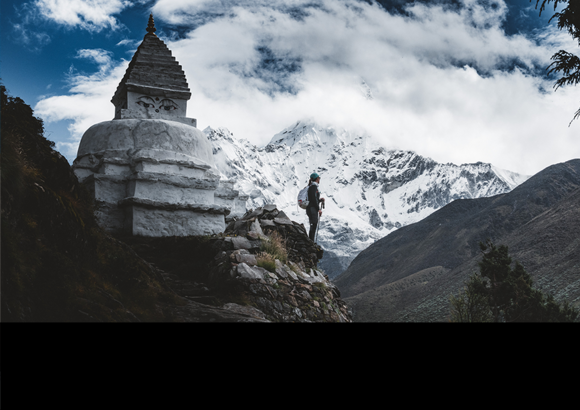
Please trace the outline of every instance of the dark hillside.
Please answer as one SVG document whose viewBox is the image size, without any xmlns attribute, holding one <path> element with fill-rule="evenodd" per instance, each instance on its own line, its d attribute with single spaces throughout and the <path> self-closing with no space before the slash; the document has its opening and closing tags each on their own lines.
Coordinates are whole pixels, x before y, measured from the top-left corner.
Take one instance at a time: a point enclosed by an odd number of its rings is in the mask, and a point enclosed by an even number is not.
<svg viewBox="0 0 580 410">
<path fill-rule="evenodd" d="M 578 190 L 580 186 L 580 160 L 573 160 L 546 168 L 509 193 L 487 198 L 454 201 L 418 223 L 404 227 L 378 241 L 358 256 L 344 273 L 335 280 L 355 314 L 355 320 L 387 321 L 392 320 L 444 320 L 448 312 L 448 299 L 450 294 L 456 292 L 467 278 L 476 268 L 480 252 L 478 244 L 489 238 L 494 242 L 508 245 L 512 256 L 524 264 L 538 285 L 555 292 L 554 296 L 562 298 L 573 295 L 580 298 L 572 274 L 579 271 L 580 245 L 576 239 L 580 234 L 577 211 L 580 207 Z M 561 261 L 555 260 L 556 255 L 561 255 Z"/>
<path fill-rule="evenodd" d="M 31 108 L 20 99 L 8 96 L 2 86 L 2 155 L 1 159 L 2 209 L 1 215 L 2 231 L 2 321 L 161 321 L 169 319 L 158 305 L 159 302 L 175 302 L 173 292 L 163 285 L 160 274 L 138 256 L 126 245 L 105 234 L 96 224 L 89 195 L 78 182 L 66 159 L 53 149 L 54 144 L 44 137 L 42 121 L 34 117 Z"/>
<path fill-rule="evenodd" d="M 245 314 L 241 314 L 188 300 L 175 293 L 168 285 L 164 273 L 137 255 L 130 246 L 110 236 L 97 225 L 89 195 L 78 182 L 66 159 L 53 149 L 54 144 L 43 137 L 43 122 L 33 116 L 32 109 L 20 99 L 8 96 L 3 85 L 1 91 L 2 150 L 1 155 L 1 318 L 3 322 L 45 322 L 186 321 L 190 322 L 211 321 L 260 321 Z"/>
</svg>

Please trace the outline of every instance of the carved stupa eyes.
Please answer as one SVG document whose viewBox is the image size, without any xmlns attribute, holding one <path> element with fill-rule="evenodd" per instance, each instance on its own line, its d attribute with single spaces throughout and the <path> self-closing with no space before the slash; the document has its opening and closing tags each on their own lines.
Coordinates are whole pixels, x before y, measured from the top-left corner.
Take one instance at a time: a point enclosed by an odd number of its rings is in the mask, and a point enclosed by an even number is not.
<svg viewBox="0 0 580 410">
<path fill-rule="evenodd" d="M 144 96 L 143 96 L 139 98 L 139 101 L 137 101 L 137 104 L 142 106 L 145 108 L 150 108 L 148 107 L 154 108 L 155 101 L 150 97 Z"/>
<path fill-rule="evenodd" d="M 156 102 L 153 98 L 145 96 L 141 96 L 136 103 L 146 108 L 156 108 L 157 105 L 156 113 L 161 109 L 167 111 L 177 110 L 178 106 L 175 102 L 169 99 L 162 99 L 158 106 Z M 156 100 L 160 100 L 157 97 Z"/>
<path fill-rule="evenodd" d="M 168 111 L 174 110 L 178 109 L 178 106 L 176 104 L 176 103 L 169 99 L 165 99 L 161 101 L 161 104 L 159 108 Z"/>
</svg>

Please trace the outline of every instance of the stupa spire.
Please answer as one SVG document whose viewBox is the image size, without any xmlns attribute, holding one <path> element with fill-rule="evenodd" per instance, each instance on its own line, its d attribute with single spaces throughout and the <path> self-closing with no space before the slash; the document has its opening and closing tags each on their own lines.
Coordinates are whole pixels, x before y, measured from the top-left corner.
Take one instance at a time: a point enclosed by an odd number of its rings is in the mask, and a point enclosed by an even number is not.
<svg viewBox="0 0 580 410">
<path fill-rule="evenodd" d="M 177 61 L 163 41 L 154 32 L 156 30 L 152 13 L 150 14 L 147 32 L 129 64 L 127 70 L 116 91 L 111 101 L 115 106 L 115 119 L 127 118 L 131 115 L 137 115 L 135 110 L 161 104 L 164 100 L 163 107 L 155 106 L 155 110 L 149 114 L 158 117 L 158 114 L 171 115 L 173 120 L 180 121 L 177 117 L 185 117 L 186 111 L 186 102 L 192 96 L 182 67 Z M 157 103 L 146 102 L 138 100 L 144 96 L 152 97 Z M 173 109 L 169 107 L 167 99 L 171 101 Z M 195 119 L 188 119 L 189 122 L 195 124 Z M 123 115 L 122 110 L 128 110 Z"/>
<path fill-rule="evenodd" d="M 148 24 L 146 31 L 149 33 L 147 34 L 154 34 L 156 30 L 156 29 L 154 25 L 154 19 L 152 13 L 151 13 L 149 17 Z"/>
</svg>

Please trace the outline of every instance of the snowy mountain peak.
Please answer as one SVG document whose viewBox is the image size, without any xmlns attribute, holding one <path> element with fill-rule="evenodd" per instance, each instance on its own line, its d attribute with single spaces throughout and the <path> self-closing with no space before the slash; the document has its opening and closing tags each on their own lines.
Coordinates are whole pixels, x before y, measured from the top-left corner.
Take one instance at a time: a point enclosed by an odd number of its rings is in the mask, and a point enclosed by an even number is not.
<svg viewBox="0 0 580 410">
<path fill-rule="evenodd" d="M 490 164 L 487 164 L 491 166 L 491 170 L 509 186 L 511 190 L 525 181 L 531 177 L 527 175 L 522 175 L 514 172 L 498 168 Z"/>
<path fill-rule="evenodd" d="M 211 141 L 215 141 L 224 140 L 233 143 L 234 141 L 233 135 L 227 128 L 223 127 L 213 128 L 209 126 L 202 131 L 207 137 Z"/>
<path fill-rule="evenodd" d="M 321 219 L 317 241 L 325 248 L 325 258 L 320 262 L 331 278 L 343 271 L 357 254 L 371 244 L 399 227 L 419 221 L 455 199 L 484 197 L 507 192 L 528 178 L 484 163 L 456 165 L 440 163 L 411 151 L 389 150 L 367 135 L 330 127 L 322 127 L 311 121 L 299 121 L 274 136 L 266 146 L 258 148 L 247 141 L 237 139 L 225 128 L 206 128 L 204 132 L 212 143 L 217 169 L 228 179 L 237 180 L 236 189 L 249 196 L 247 208 L 256 208 L 273 202 L 294 220 L 309 225 L 305 212 L 296 206 L 297 193 L 306 183 L 310 174 L 315 171 L 321 176 L 320 193 L 326 200 L 326 208 Z"/>
<path fill-rule="evenodd" d="M 332 127 L 323 127 L 311 121 L 306 121 L 302 120 L 273 136 L 269 144 L 274 146 L 285 145 L 295 150 L 296 149 L 316 147 L 316 148 L 331 147 L 336 144 L 343 145 L 353 139 L 353 135 L 346 130 L 338 130 Z"/>
</svg>

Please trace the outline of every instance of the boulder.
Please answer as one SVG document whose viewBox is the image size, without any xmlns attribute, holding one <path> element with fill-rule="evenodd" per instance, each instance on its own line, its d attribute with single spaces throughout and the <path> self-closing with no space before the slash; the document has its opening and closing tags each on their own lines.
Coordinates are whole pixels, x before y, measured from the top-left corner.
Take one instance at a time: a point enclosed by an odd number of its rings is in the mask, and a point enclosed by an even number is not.
<svg viewBox="0 0 580 410">
<path fill-rule="evenodd" d="M 237 267 L 237 272 L 239 276 L 239 277 L 243 278 L 252 279 L 264 279 L 264 276 L 262 271 L 249 266 L 245 263 L 240 263 Z"/>
</svg>

